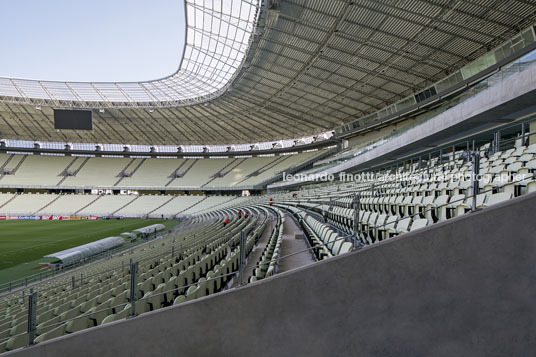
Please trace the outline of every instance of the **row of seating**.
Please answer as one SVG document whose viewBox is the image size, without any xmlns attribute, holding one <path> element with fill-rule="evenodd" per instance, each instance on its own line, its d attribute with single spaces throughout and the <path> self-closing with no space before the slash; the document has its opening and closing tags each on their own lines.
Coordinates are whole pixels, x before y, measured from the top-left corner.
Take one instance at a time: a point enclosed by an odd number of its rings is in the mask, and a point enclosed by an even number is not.
<svg viewBox="0 0 536 357">
<path fill-rule="evenodd" d="M 137 217 L 149 217 L 156 218 L 195 214 L 204 211 L 209 208 L 222 206 L 226 203 L 232 201 L 241 202 L 240 198 L 236 196 L 210 196 L 194 195 L 190 196 L 178 195 L 127 195 L 65 194 L 20 193 L 16 194 L 9 193 L 4 194 L 0 193 L 0 214 L 5 215 L 71 215 L 75 214 L 80 215 Z"/>
<path fill-rule="evenodd" d="M 354 235 L 354 213 L 353 203 L 359 193 L 358 239 L 363 244 L 369 244 L 461 215 L 471 211 L 473 202 L 470 175 L 472 171 L 471 157 L 464 151 L 459 151 L 447 157 L 435 158 L 426 163 L 416 162 L 379 171 L 358 181 L 327 185 L 295 192 L 272 194 L 272 198 L 280 204 L 314 212 L 334 227 L 349 235 Z M 479 182 L 480 193 L 476 196 L 476 208 L 480 209 L 497 204 L 526 193 L 536 191 L 536 179 L 534 175 L 536 164 L 536 145 L 515 147 L 493 153 L 488 153 L 489 145 L 485 145 L 480 148 L 480 174 L 484 175 Z M 395 175 L 395 179 L 386 180 L 386 175 Z"/>
<path fill-rule="evenodd" d="M 272 208 L 276 214 L 277 218 L 277 223 L 273 230 L 268 242 L 261 256 L 257 265 L 258 267 L 254 270 L 253 274 L 250 278 L 250 282 L 260 280 L 274 275 L 277 271 L 278 259 L 280 255 L 281 244 L 282 240 L 285 217 L 281 210 Z"/>
<path fill-rule="evenodd" d="M 278 172 L 287 171 L 292 167 L 311 160 L 323 154 L 323 150 L 289 155 L 283 160 L 281 156 L 244 158 L 240 159 L 230 158 L 185 159 L 143 158 L 79 157 L 34 155 L 0 154 L 0 167 L 8 160 L 5 170 L 10 171 L 16 167 L 19 162 L 23 160 L 19 168 L 11 174 L 2 175 L 2 186 L 33 188 L 54 187 L 72 188 L 76 187 L 95 188 L 107 188 L 116 187 L 120 189 L 154 188 L 191 189 L 229 187 L 252 187 L 274 177 Z"/>
<path fill-rule="evenodd" d="M 87 305 L 86 302 L 90 301 L 94 302 L 94 294 L 101 294 L 101 281 L 90 280 L 84 284 L 86 288 L 82 290 L 73 288 L 72 291 L 65 287 L 60 286 L 52 290 L 45 291 L 39 298 L 38 317 L 38 330 L 37 334 L 41 335 L 47 332 L 47 327 L 62 321 L 64 321 L 72 317 L 85 312 L 85 307 L 79 304 Z M 119 285 L 114 290 L 113 294 L 116 300 L 120 298 L 127 299 L 128 294 L 124 291 L 126 288 L 126 284 L 120 284 L 123 278 L 128 278 L 128 272 L 124 273 L 120 273 L 114 272 L 115 277 L 110 279 L 110 276 L 104 275 L 99 278 L 108 285 L 103 289 L 109 290 L 111 286 Z M 10 331 L 10 335 L 18 334 L 20 329 L 24 330 L 25 321 L 21 321 L 19 325 L 13 326 Z M 10 305 L 8 310 L 13 310 L 20 306 L 14 305 Z M 46 311 L 43 315 L 39 309 L 43 309 Z M 145 265 L 141 267 L 142 272 L 146 268 Z M 24 305 L 20 313 L 24 314 Z M 7 313 L 12 315 L 13 311 L 6 311 Z M 53 319 L 48 319 L 50 315 L 54 316 Z M 11 347 L 8 341 L 8 349 Z M 16 344 L 16 341 L 11 341 Z"/>
<path fill-rule="evenodd" d="M 208 220 L 185 231 L 168 237 L 137 250 L 153 253 L 138 260 L 139 273 L 136 298 L 136 312 L 141 313 L 211 294 L 225 288 L 226 284 L 238 270 L 239 242 L 241 231 L 254 232 L 248 236 L 246 247 L 248 255 L 266 225 L 266 217 L 260 222 L 261 211 L 255 208 L 243 208 L 250 214 L 248 218 L 238 219 L 234 210 L 222 210 L 217 220 Z M 129 285 L 130 277 L 130 265 L 125 265 L 123 257 L 111 258 L 121 262 L 121 267 L 98 273 L 74 286 L 63 283 L 62 278 L 56 279 L 60 286 L 52 286 L 50 281 L 34 287 L 38 294 L 38 305 L 36 343 L 70 333 L 129 316 L 131 306 Z M 11 350 L 25 346 L 29 341 L 26 333 L 27 320 L 27 300 L 12 295 L 10 298 L 4 297 L 0 303 L 0 339 L 0 350 Z M 221 223 L 224 216 L 232 219 L 231 223 L 223 228 Z M 155 257 L 154 253 L 159 252 L 159 248 L 164 248 L 166 253 Z M 170 246 L 176 250 L 169 253 Z"/>
<path fill-rule="evenodd" d="M 286 209 L 299 219 L 299 222 L 304 229 L 304 232 L 307 238 L 309 246 L 313 248 L 313 252 L 318 260 L 321 260 L 345 253 L 351 251 L 353 246 L 351 242 L 345 241 L 345 237 L 328 225 L 313 216 L 304 210 L 294 206 L 293 204 L 283 205 L 285 204 L 279 204 L 278 206 Z"/>
</svg>

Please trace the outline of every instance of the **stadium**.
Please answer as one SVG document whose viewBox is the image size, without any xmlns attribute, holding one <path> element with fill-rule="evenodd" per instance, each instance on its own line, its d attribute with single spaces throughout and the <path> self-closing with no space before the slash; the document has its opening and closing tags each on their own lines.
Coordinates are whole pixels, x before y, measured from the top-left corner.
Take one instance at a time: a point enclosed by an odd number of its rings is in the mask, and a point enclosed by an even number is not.
<svg viewBox="0 0 536 357">
<path fill-rule="evenodd" d="M 177 0 L 184 12 L 184 48 L 173 73 L 156 79 L 122 82 L 49 80 L 0 76 L 0 356 L 155 356 L 178 355 L 289 356 L 531 356 L 535 354 L 536 288 L 536 219 L 536 2 L 529 0 Z"/>
</svg>

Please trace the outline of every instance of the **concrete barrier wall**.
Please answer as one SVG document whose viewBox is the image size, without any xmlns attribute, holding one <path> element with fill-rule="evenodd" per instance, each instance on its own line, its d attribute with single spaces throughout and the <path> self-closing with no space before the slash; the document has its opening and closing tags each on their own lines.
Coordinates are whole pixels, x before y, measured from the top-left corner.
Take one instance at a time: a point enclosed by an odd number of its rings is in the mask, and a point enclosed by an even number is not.
<svg viewBox="0 0 536 357">
<path fill-rule="evenodd" d="M 531 194 L 475 213 L 454 219 L 339 257 L 240 288 L 194 302 L 146 314 L 139 317 L 78 333 L 5 355 L 50 357 L 69 356 L 271 356 L 532 356 L 536 349 L 536 195 Z"/>
</svg>

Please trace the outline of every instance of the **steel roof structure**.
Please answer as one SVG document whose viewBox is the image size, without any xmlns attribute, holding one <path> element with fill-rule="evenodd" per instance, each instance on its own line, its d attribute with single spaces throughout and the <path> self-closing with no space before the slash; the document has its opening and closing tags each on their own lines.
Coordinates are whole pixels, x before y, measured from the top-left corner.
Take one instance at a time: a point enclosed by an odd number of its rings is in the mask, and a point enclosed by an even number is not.
<svg viewBox="0 0 536 357">
<path fill-rule="evenodd" d="M 72 83 L 25 81 L 3 78 L 0 84 L 0 138 L 12 139 L 69 142 L 113 143 L 158 145 L 215 144 L 242 144 L 293 138 L 322 133 L 376 111 L 432 84 L 499 45 L 536 21 L 536 2 L 527 0 L 250 0 L 186 0 L 187 40 L 183 59 L 177 72 L 169 77 L 150 82 L 130 83 Z M 93 132 L 73 131 L 56 132 L 53 128 L 52 108 L 95 108 Z"/>
<path fill-rule="evenodd" d="M 61 82 L 0 78 L 0 95 L 5 100 L 36 104 L 51 104 L 55 106 L 100 108 L 105 107 L 154 107 L 187 105 L 209 100 L 219 95 L 230 82 L 239 69 L 249 47 L 249 42 L 257 21 L 260 9 L 259 0 L 238 0 L 228 1 L 208 0 L 185 0 L 185 10 L 187 26 L 185 46 L 183 56 L 176 72 L 164 78 L 143 82 L 103 83 L 75 82 Z"/>
</svg>

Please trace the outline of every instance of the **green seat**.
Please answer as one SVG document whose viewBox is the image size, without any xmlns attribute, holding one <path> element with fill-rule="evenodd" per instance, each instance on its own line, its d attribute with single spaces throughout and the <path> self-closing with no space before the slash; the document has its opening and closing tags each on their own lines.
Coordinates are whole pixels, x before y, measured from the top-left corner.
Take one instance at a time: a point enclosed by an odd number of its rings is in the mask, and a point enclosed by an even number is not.
<svg viewBox="0 0 536 357">
<path fill-rule="evenodd" d="M 9 336 L 11 328 L 7 325 L 0 329 L 0 340 L 1 340 Z"/>
<path fill-rule="evenodd" d="M 97 303 L 100 304 L 112 297 L 112 292 L 113 291 L 109 290 L 108 291 L 101 294 L 97 299 Z"/>
<path fill-rule="evenodd" d="M 62 304 L 54 309 L 54 315 L 58 316 L 62 314 L 62 313 L 71 309 L 72 307 L 72 301 L 67 301 Z"/>
<path fill-rule="evenodd" d="M 136 298 L 139 298 L 150 291 L 154 290 L 153 279 L 154 278 L 150 278 L 138 284 L 138 293 L 140 293 L 140 296 Z"/>
<path fill-rule="evenodd" d="M 176 305 L 182 303 L 186 301 L 186 299 L 185 295 L 180 295 L 174 300 L 173 305 Z"/>
<path fill-rule="evenodd" d="M 86 297 L 86 295 L 83 295 L 74 300 L 71 306 L 78 306 L 87 300 Z"/>
<path fill-rule="evenodd" d="M 163 293 L 166 286 L 167 285 L 162 283 L 152 292 L 150 293 L 151 297 L 147 300 L 151 307 L 151 310 L 155 310 L 161 308 L 166 299 L 166 295 L 164 294 Z"/>
<path fill-rule="evenodd" d="M 117 306 L 118 305 L 124 304 L 128 302 L 129 295 L 129 291 L 127 289 L 120 294 L 112 298 L 111 301 L 110 306 L 113 307 Z"/>
<path fill-rule="evenodd" d="M 123 319 L 124 319 L 129 316 L 130 312 L 130 304 L 127 304 L 123 310 L 115 314 L 110 315 L 105 318 L 102 322 L 102 324 L 105 324 L 111 322 L 117 321 Z"/>
<path fill-rule="evenodd" d="M 89 316 L 84 316 L 69 321 L 66 326 L 65 328 L 65 332 L 68 333 L 73 333 L 94 326 L 94 323 L 92 319 L 91 320 Z"/>
<path fill-rule="evenodd" d="M 212 294 L 215 292 L 216 288 L 216 279 L 212 279 L 216 276 L 215 275 L 214 271 L 210 271 L 207 275 L 207 283 L 208 295 Z"/>
<path fill-rule="evenodd" d="M 202 297 L 207 295 L 208 281 L 207 283 L 206 278 L 200 278 L 198 284 L 199 282 L 198 287 L 197 298 Z"/>
<path fill-rule="evenodd" d="M 97 326 L 101 324 L 104 319 L 108 316 L 113 314 L 114 310 L 110 307 L 110 303 L 106 303 L 96 306 L 89 310 L 90 313 L 89 318 L 93 321 L 93 325 Z M 113 299 L 111 299 L 107 301 L 111 301 Z"/>
<path fill-rule="evenodd" d="M 0 323 L 0 332 L 5 330 L 9 330 L 12 325 L 12 323 L 11 319 L 8 319 L 6 322 Z"/>
<path fill-rule="evenodd" d="M 22 322 L 14 326 L 10 329 L 10 335 L 12 336 L 20 334 L 27 331 L 28 325 L 27 327 L 27 322 Z"/>
<path fill-rule="evenodd" d="M 176 285 L 177 277 L 174 276 L 168 280 L 165 284 L 164 292 L 165 290 L 166 292 L 165 297 L 167 302 L 170 303 L 172 302 L 174 298 L 178 293 L 175 289 L 178 287 Z"/>
<path fill-rule="evenodd" d="M 199 290 L 199 286 L 190 286 L 186 294 L 186 301 L 189 301 L 194 299 L 197 298 Z"/>
<path fill-rule="evenodd" d="M 62 324 L 62 325 L 56 327 L 45 333 L 41 334 L 37 337 L 35 338 L 34 343 L 38 343 L 49 340 L 55 338 L 63 336 L 65 333 L 66 324 Z"/>
<path fill-rule="evenodd" d="M 136 301 L 136 314 L 140 314 L 145 313 L 151 311 L 151 307 L 149 303 L 149 299 L 153 294 L 153 292 L 148 292 L 145 297 L 144 299 Z"/>
<path fill-rule="evenodd" d="M 53 309 L 51 309 L 49 310 L 37 315 L 37 324 L 50 320 L 53 316 L 54 318 L 54 313 Z"/>
<path fill-rule="evenodd" d="M 60 315 L 60 321 L 64 321 L 69 320 L 81 314 L 79 307 L 78 306 L 65 312 Z"/>
<path fill-rule="evenodd" d="M 85 302 L 81 305 L 79 310 L 83 313 L 87 312 L 88 311 L 93 307 L 97 305 L 97 301 L 100 299 L 100 295 L 99 295 Z"/>
<path fill-rule="evenodd" d="M 54 325 L 59 322 L 60 322 L 61 317 L 60 316 L 56 316 L 51 319 L 42 323 L 40 323 L 37 327 L 37 332 L 38 334 L 42 334 L 47 332 L 55 327 Z"/>
<path fill-rule="evenodd" d="M 20 348 L 28 346 L 29 342 L 28 340 L 29 338 L 27 333 L 21 335 L 15 336 L 9 339 L 6 344 L 5 346 L 5 350 L 7 351 L 11 351 Z"/>
<path fill-rule="evenodd" d="M 95 289 L 97 290 L 94 290 L 90 291 L 87 295 L 87 299 L 88 301 L 98 296 L 99 294 L 99 290 Z"/>
<path fill-rule="evenodd" d="M 128 285 L 126 282 L 119 286 L 115 287 L 111 292 L 113 296 L 117 296 L 124 292 L 127 289 Z"/>
</svg>

